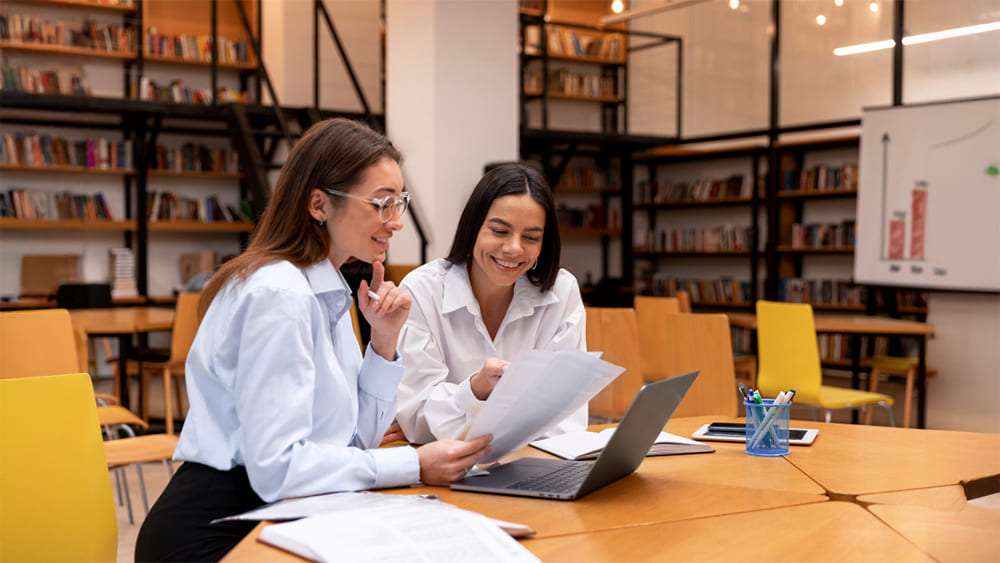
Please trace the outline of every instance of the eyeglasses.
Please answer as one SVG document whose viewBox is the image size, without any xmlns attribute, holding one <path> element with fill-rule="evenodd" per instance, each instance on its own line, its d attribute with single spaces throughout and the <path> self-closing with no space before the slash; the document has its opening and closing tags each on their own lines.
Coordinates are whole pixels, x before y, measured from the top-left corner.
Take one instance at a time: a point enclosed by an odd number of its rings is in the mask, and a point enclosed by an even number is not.
<svg viewBox="0 0 1000 563">
<path fill-rule="evenodd" d="M 411 197 L 408 192 L 404 192 L 397 196 L 388 196 L 381 198 L 373 198 L 358 196 L 332 189 L 320 188 L 325 192 L 329 194 L 360 200 L 370 204 L 378 209 L 380 218 L 383 223 L 390 221 L 392 217 L 393 208 L 401 218 L 407 209 Z"/>
</svg>

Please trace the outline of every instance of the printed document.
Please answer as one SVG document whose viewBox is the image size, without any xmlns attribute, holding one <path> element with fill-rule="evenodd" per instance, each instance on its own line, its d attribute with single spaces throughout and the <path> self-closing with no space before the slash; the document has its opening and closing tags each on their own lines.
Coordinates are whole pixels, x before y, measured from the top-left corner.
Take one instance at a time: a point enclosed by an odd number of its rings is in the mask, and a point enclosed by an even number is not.
<svg viewBox="0 0 1000 563">
<path fill-rule="evenodd" d="M 586 404 L 609 383 L 624 372 L 624 368 L 599 359 L 597 354 L 584 352 L 577 349 L 557 350 L 529 350 L 518 355 L 505 369 L 501 378 L 472 422 L 466 438 L 473 439 L 486 434 L 493 434 L 492 450 L 477 463 L 482 464 L 492 463 L 521 448 Z"/>
</svg>

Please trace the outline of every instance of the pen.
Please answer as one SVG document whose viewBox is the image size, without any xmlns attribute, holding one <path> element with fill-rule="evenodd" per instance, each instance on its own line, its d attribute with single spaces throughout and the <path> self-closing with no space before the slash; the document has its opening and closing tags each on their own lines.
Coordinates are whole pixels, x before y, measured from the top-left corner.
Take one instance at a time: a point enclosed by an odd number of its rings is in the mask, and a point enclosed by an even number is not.
<svg viewBox="0 0 1000 563">
<path fill-rule="evenodd" d="M 778 416 L 779 408 L 772 407 L 762 421 L 758 430 L 755 434 L 754 438 L 750 446 L 751 449 L 756 447 L 765 436 L 765 432 L 771 436 L 776 446 L 779 444 L 774 427 L 774 419 Z M 778 395 L 786 395 L 780 403 L 776 398 L 773 405 L 790 403 L 795 391 L 791 390 L 787 395 L 784 392 Z"/>
<path fill-rule="evenodd" d="M 380 301 L 380 296 L 372 290 L 368 290 L 368 295 L 371 299 L 376 301 Z"/>
</svg>

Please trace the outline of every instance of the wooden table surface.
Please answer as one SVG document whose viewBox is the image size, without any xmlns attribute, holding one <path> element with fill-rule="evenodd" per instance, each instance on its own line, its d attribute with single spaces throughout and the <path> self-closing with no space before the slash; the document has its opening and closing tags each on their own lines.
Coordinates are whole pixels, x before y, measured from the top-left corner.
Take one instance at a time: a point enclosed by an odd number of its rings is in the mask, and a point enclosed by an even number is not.
<svg viewBox="0 0 1000 563">
<path fill-rule="evenodd" d="M 441 487 L 419 487 L 382 491 L 397 494 L 434 493 L 448 503 L 498 519 L 528 524 L 537 534 L 521 543 L 544 561 L 625 561 L 632 560 L 721 561 L 763 560 L 790 561 L 925 561 L 938 544 L 907 541 L 906 532 L 897 532 L 863 502 L 841 502 L 828 499 L 855 500 L 838 489 L 876 493 L 950 485 L 978 477 L 991 468 L 1000 473 L 986 450 L 1000 451 L 1000 436 L 966 433 L 793 421 L 793 427 L 820 429 L 813 446 L 793 446 L 788 457 L 766 458 L 745 455 L 743 443 L 712 442 L 715 453 L 647 458 L 635 473 L 572 502 L 452 491 Z M 224 562 L 304 561 L 295 556 L 256 541 L 264 522 L 225 557 Z M 672 420 L 665 430 L 686 437 L 702 425 L 714 421 L 741 421 L 724 417 L 697 417 Z M 784 538 L 787 549 L 772 541 L 751 556 L 744 551 L 749 534 L 738 531 L 771 530 L 767 536 Z M 979 551 L 980 521 L 967 515 L 956 521 L 958 526 L 974 526 L 961 537 L 977 546 L 958 552 L 975 555 Z M 898 520 L 901 530 L 920 525 L 896 514 L 885 500 L 875 508 Z M 550 457 L 536 449 L 526 448 L 511 456 Z"/>
<path fill-rule="evenodd" d="M 70 315 L 75 329 L 91 334 L 131 334 L 141 332 L 147 332 L 172 329 L 174 314 L 173 309 L 160 307 L 140 306 L 138 307 L 125 307 L 71 310 Z"/>
<path fill-rule="evenodd" d="M 921 322 L 866 315 L 817 314 L 813 316 L 817 333 L 872 334 L 881 335 L 928 336 L 933 334 L 933 328 L 929 324 Z M 749 313 L 726 313 L 731 325 L 756 330 L 756 315 Z"/>
</svg>

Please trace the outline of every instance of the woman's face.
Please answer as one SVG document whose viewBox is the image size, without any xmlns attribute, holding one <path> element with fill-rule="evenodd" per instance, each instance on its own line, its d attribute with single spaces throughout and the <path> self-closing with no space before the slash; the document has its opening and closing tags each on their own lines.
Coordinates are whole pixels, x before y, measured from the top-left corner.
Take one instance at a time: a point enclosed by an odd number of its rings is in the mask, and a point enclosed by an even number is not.
<svg viewBox="0 0 1000 563">
<path fill-rule="evenodd" d="M 493 286 L 510 287 L 523 274 L 532 268 L 541 251 L 546 220 L 544 208 L 528 194 L 502 196 L 493 202 L 479 231 L 473 250 L 473 262 L 470 272 L 474 284 L 485 282 Z"/>
<path fill-rule="evenodd" d="M 335 207 L 328 202 L 327 229 L 331 236 L 330 259 L 334 266 L 339 268 L 351 257 L 370 263 L 376 260 L 384 261 L 391 237 L 394 232 L 402 228 L 402 220 L 394 206 L 388 205 L 386 211 L 391 215 L 388 221 L 382 222 L 378 207 L 371 203 L 350 197 L 324 195 L 328 198 L 337 198 L 339 206 Z M 349 192 L 354 196 L 379 199 L 389 196 L 401 196 L 404 187 L 401 171 L 397 162 L 387 157 L 371 166 L 364 172 L 361 183 Z"/>
</svg>

